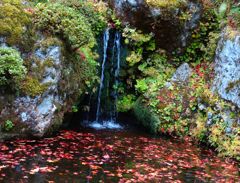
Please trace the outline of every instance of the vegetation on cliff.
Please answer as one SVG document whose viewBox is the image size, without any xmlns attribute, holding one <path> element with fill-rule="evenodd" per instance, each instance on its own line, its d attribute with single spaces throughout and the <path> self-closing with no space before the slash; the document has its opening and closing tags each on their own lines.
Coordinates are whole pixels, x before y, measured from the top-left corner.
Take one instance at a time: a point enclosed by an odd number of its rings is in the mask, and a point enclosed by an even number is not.
<svg viewBox="0 0 240 183">
<path fill-rule="evenodd" d="M 124 92 L 119 101 L 120 105 L 119 110 L 124 111 L 123 106 L 131 106 L 137 118 L 144 126 L 149 128 L 152 132 L 172 135 L 185 136 L 191 135 L 195 140 L 209 144 L 216 148 L 221 155 L 233 157 L 239 159 L 240 157 L 240 136 L 239 132 L 240 128 L 238 122 L 239 110 L 232 104 L 225 101 L 211 91 L 211 82 L 213 79 L 213 63 L 218 41 L 220 37 L 221 29 L 226 26 L 231 27 L 228 34 L 235 38 L 237 32 L 239 19 L 237 18 L 239 15 L 237 3 L 229 2 L 231 3 L 219 2 L 211 3 L 208 1 L 203 1 L 203 14 L 198 27 L 192 31 L 190 43 L 181 54 L 178 49 L 172 53 L 149 46 L 154 44 L 154 36 L 141 34 L 139 30 L 128 28 L 130 34 L 124 30 L 123 35 L 130 51 L 126 60 L 128 67 L 127 69 L 125 91 L 134 91 L 128 88 L 135 88 L 135 92 L 131 93 L 134 97 L 129 98 Z M 188 62 L 192 69 L 189 80 L 183 83 L 172 82 L 171 79 L 176 67 L 185 62 Z M 178 5 L 176 1 L 166 2 L 172 6 Z M 226 120 L 226 111 L 229 111 L 230 117 Z M 151 2 L 147 2 L 153 6 L 161 6 Z M 168 6 L 160 1 L 156 1 L 163 6 Z M 137 99 L 133 105 L 133 99 Z M 141 36 L 145 36 L 143 40 Z M 129 110 L 129 107 L 124 108 Z"/>
</svg>

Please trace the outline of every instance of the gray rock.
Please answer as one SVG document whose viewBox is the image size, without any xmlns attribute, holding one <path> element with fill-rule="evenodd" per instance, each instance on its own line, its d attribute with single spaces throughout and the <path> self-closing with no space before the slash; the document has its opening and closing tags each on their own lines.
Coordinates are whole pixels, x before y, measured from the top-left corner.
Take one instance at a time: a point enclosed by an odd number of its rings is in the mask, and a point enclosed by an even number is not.
<svg viewBox="0 0 240 183">
<path fill-rule="evenodd" d="M 138 5 L 138 1 L 136 0 L 127 0 L 128 3 L 132 6 L 137 6 Z"/>
<path fill-rule="evenodd" d="M 7 46 L 6 43 L 6 38 L 4 37 L 0 37 L 0 46 L 2 47 L 6 47 Z"/>
<path fill-rule="evenodd" d="M 198 26 L 198 21 L 201 17 L 202 12 L 201 10 L 202 8 L 200 4 L 192 2 L 189 2 L 188 5 L 188 9 L 189 9 L 188 11 L 190 12 L 190 16 L 191 16 L 188 21 L 185 22 L 183 32 L 182 30 L 181 38 L 181 42 L 183 47 L 187 46 L 187 41 L 191 33 L 191 29 L 192 30 Z"/>
<path fill-rule="evenodd" d="M 235 118 L 234 120 L 231 116 L 231 111 L 229 110 L 224 111 L 222 112 L 221 117 L 223 120 L 227 127 L 231 128 L 232 127 L 235 120 Z"/>
<path fill-rule="evenodd" d="M 22 112 L 20 115 L 23 122 L 27 121 L 28 119 L 27 113 L 26 112 Z"/>
<path fill-rule="evenodd" d="M 191 77 L 192 70 L 189 65 L 190 64 L 185 63 L 181 65 L 176 71 L 171 79 L 171 81 L 180 83 L 184 83 L 183 84 L 188 82 L 190 75 Z"/>
<path fill-rule="evenodd" d="M 228 127 L 225 129 L 225 131 L 228 135 L 229 134 L 232 132 L 232 128 Z"/>
<path fill-rule="evenodd" d="M 169 88 L 173 86 L 171 82 L 166 82 L 165 85 L 166 88 Z"/>
<path fill-rule="evenodd" d="M 212 120 L 210 119 L 208 119 L 206 123 L 208 125 L 206 126 L 211 126 L 212 124 Z"/>
<path fill-rule="evenodd" d="M 211 119 L 213 116 L 214 115 L 210 112 L 208 112 L 207 115 L 208 119 Z"/>
<path fill-rule="evenodd" d="M 198 104 L 199 111 L 200 110 L 202 111 L 206 109 L 206 106 L 200 103 L 201 104 Z"/>
<path fill-rule="evenodd" d="M 212 90 L 219 94 L 221 98 L 230 101 L 234 104 L 238 106 L 240 109 L 240 33 L 239 31 L 233 39 L 229 38 L 228 37 L 228 31 L 226 29 L 222 34 L 221 38 L 218 44 L 218 47 L 216 51 L 215 66 L 214 65 L 215 76 L 212 87 Z"/>
<path fill-rule="evenodd" d="M 157 17 L 161 15 L 161 10 L 157 8 L 153 8 L 150 10 L 153 17 Z"/>
</svg>

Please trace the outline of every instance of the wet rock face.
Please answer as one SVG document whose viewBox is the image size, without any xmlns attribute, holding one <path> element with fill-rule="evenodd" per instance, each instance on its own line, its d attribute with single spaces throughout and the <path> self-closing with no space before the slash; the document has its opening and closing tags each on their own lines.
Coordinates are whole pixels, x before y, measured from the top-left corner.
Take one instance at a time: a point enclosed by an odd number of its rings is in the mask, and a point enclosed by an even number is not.
<svg viewBox="0 0 240 183">
<path fill-rule="evenodd" d="M 60 46 L 50 46 L 46 48 L 38 47 L 32 54 L 35 59 L 31 61 L 30 71 L 31 70 L 37 69 L 38 66 L 36 62 L 43 64 L 49 62 L 51 59 L 51 64 L 45 66 L 41 72 L 42 73 L 41 80 L 40 84 L 47 84 L 48 86 L 43 93 L 36 96 L 24 95 L 19 96 L 13 95 L 11 101 L 8 100 L 7 103 L 2 110 L 0 108 L 0 116 L 3 120 L 5 118 L 7 119 L 10 115 L 15 117 L 15 119 L 26 126 L 29 130 L 32 135 L 41 137 L 54 125 L 57 123 L 61 124 L 63 116 L 63 112 L 60 112 L 59 108 L 63 107 L 63 102 L 64 98 L 61 96 L 60 91 L 58 86 L 61 81 L 62 69 L 63 62 L 61 48 Z M 0 97 L 5 98 L 4 93 L 1 92 Z M 34 72 L 31 74 L 39 74 Z"/>
<path fill-rule="evenodd" d="M 213 83 L 212 89 L 216 92 L 224 99 L 230 101 L 234 104 L 238 106 L 240 109 L 240 32 L 235 32 L 235 36 L 233 37 L 229 37 L 230 33 L 231 35 L 231 30 L 227 29 L 223 32 L 223 33 L 221 38 L 218 44 L 218 47 L 216 51 L 215 64 L 214 71 L 215 69 L 215 77 Z"/>
<path fill-rule="evenodd" d="M 124 24 L 129 24 L 147 33 L 153 32 L 156 38 L 158 46 L 169 51 L 173 51 L 177 48 L 185 47 L 193 29 L 197 27 L 202 13 L 202 8 L 201 4 L 196 1 L 189 1 L 182 7 L 170 8 L 163 8 L 151 7 L 146 4 L 144 0 L 109 0 L 109 3 L 115 11 Z M 179 18 L 182 12 L 187 12 L 190 14 L 190 18 L 188 20 L 182 21 Z"/>
</svg>

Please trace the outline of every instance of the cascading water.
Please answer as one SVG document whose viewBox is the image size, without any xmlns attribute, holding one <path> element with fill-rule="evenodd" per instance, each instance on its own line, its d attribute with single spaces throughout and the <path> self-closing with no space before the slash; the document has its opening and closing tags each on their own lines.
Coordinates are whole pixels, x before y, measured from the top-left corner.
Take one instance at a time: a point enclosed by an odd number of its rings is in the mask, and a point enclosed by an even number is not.
<svg viewBox="0 0 240 183">
<path fill-rule="evenodd" d="M 101 76 L 99 89 L 97 99 L 96 120 L 88 126 L 100 129 L 105 128 L 122 128 L 120 125 L 116 123 L 117 115 L 117 111 L 116 106 L 117 102 L 118 94 L 119 77 L 121 61 L 121 35 L 119 32 L 115 32 L 114 41 L 111 41 L 111 35 L 110 31 L 113 32 L 109 28 L 104 32 L 103 43 L 103 56 L 101 70 Z M 113 49 L 109 49 L 110 47 L 111 45 Z M 107 78 L 106 75 L 110 75 Z M 111 87 L 113 89 L 111 92 Z M 105 109 L 106 111 L 102 110 Z M 108 93 L 113 93 L 111 94 Z"/>
<path fill-rule="evenodd" d="M 116 121 L 117 115 L 117 109 L 116 109 L 118 97 L 118 92 L 119 78 L 120 68 L 121 64 L 120 66 L 121 58 L 121 34 L 118 32 L 116 32 L 115 37 L 113 53 L 115 52 L 115 48 L 116 48 L 117 56 L 117 64 L 116 69 L 114 75 L 115 79 L 114 88 L 114 102 L 113 117 L 114 121 Z"/>
<path fill-rule="evenodd" d="M 99 91 L 98 93 L 97 104 L 96 121 L 97 123 L 99 120 L 100 113 L 101 101 L 101 96 L 104 83 L 104 77 L 105 65 L 107 58 L 107 53 L 109 38 L 109 29 L 108 27 L 104 33 L 103 44 L 104 42 L 104 49 L 103 58 L 101 70 L 101 77 Z"/>
</svg>

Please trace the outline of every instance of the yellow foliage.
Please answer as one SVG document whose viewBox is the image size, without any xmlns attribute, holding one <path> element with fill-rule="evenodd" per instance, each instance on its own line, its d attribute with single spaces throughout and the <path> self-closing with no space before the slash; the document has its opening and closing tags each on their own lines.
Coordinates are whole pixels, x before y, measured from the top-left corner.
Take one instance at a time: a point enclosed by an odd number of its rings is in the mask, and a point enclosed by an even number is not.
<svg viewBox="0 0 240 183">
<path fill-rule="evenodd" d="M 227 39 L 234 40 L 237 36 L 238 34 L 239 36 L 239 31 L 237 30 L 235 30 L 229 26 L 227 26 L 225 32 L 226 30 L 225 39 Z"/>
<path fill-rule="evenodd" d="M 126 58 L 126 60 L 130 66 L 133 66 L 134 65 L 142 60 L 142 55 L 134 52 L 133 50 L 130 55 Z"/>
<path fill-rule="evenodd" d="M 192 136 L 198 139 L 203 140 L 203 136 L 204 138 L 206 131 L 207 133 L 207 130 L 205 126 L 205 125 L 207 118 L 207 117 L 202 115 L 199 113 L 198 113 L 196 121 L 196 125 L 198 125 L 192 130 L 191 134 L 192 132 Z"/>
</svg>

